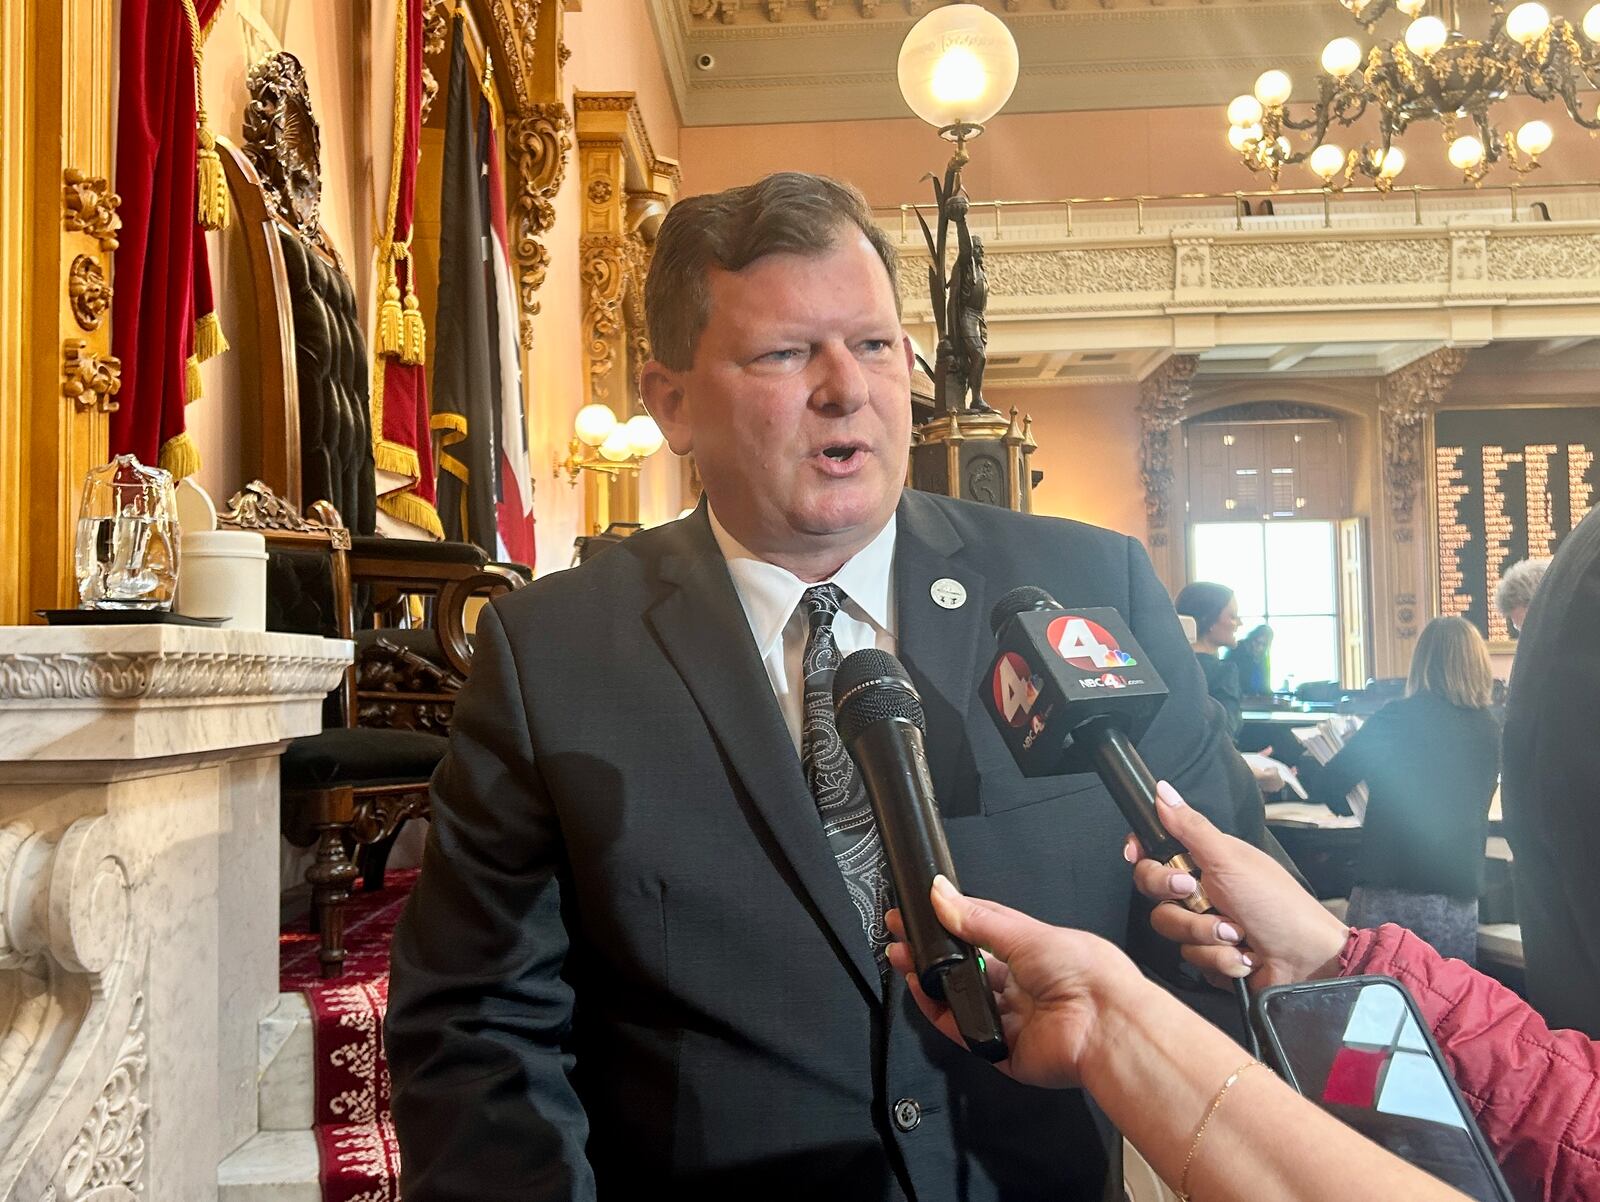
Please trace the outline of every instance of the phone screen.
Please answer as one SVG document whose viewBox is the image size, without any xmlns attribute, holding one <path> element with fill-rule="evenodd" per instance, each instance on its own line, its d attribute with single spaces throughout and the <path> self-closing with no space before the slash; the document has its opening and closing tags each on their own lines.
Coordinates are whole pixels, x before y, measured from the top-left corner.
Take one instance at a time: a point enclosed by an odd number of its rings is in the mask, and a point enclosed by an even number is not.
<svg viewBox="0 0 1600 1202">
<path fill-rule="evenodd" d="M 1262 997 L 1262 1011 L 1292 1085 L 1305 1097 L 1404 1160 L 1482 1202 L 1510 1202 L 1496 1168 L 1486 1159 L 1470 1114 L 1465 1111 L 1401 987 L 1394 982 L 1353 979 L 1319 982 Z"/>
</svg>

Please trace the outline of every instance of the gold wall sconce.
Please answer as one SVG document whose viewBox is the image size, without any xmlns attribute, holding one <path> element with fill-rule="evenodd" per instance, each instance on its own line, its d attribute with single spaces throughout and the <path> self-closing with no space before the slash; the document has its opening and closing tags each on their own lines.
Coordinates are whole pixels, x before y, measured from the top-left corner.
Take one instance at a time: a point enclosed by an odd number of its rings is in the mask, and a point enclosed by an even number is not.
<svg viewBox="0 0 1600 1202">
<path fill-rule="evenodd" d="M 653 418 L 643 413 L 621 422 L 608 405 L 597 403 L 584 406 L 574 417 L 574 433 L 566 457 L 555 461 L 557 479 L 564 473 L 574 488 L 582 478 L 584 485 L 584 534 L 600 534 L 613 522 L 638 523 L 640 510 L 638 472 L 644 460 L 662 448 L 665 439 Z"/>
</svg>

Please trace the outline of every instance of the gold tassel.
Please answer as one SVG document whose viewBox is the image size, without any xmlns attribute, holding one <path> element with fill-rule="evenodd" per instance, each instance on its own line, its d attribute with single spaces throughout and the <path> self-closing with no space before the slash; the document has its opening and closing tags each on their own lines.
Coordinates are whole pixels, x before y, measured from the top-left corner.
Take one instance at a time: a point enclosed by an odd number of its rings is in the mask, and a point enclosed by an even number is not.
<svg viewBox="0 0 1600 1202">
<path fill-rule="evenodd" d="M 443 528 L 435 507 L 409 489 L 383 494 L 377 498 L 378 507 L 392 517 L 427 532 L 437 539 L 443 539 Z"/>
<path fill-rule="evenodd" d="M 400 292 L 391 248 L 384 272 L 385 285 L 384 298 L 380 306 L 377 336 L 378 354 L 388 356 L 402 356 L 403 342 L 403 317 Z"/>
<path fill-rule="evenodd" d="M 203 394 L 202 378 L 198 359 L 194 356 L 190 356 L 186 361 L 185 382 L 185 403 L 188 404 L 200 399 Z"/>
<path fill-rule="evenodd" d="M 419 365 L 425 363 L 426 351 L 426 335 L 418 300 L 414 291 L 408 289 L 405 298 L 402 362 L 411 365 Z"/>
<path fill-rule="evenodd" d="M 223 333 L 216 313 L 212 312 L 201 317 L 195 326 L 195 358 L 201 363 L 225 353 L 230 349 L 230 345 Z"/>
<path fill-rule="evenodd" d="M 229 227 L 231 212 L 229 198 L 220 157 L 215 148 L 215 137 L 203 123 L 199 126 L 197 156 L 198 178 L 198 220 L 202 228 L 209 230 L 225 230 Z"/>
</svg>

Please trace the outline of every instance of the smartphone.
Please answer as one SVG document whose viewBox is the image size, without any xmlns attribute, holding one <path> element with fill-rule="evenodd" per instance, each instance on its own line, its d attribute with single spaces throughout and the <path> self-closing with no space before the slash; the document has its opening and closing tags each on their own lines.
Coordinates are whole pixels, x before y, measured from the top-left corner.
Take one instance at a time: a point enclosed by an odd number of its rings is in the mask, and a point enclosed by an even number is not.
<svg viewBox="0 0 1600 1202">
<path fill-rule="evenodd" d="M 1254 1014 L 1264 1053 L 1295 1091 L 1402 1159 L 1481 1202 L 1513 1202 L 1512 1196 L 1413 999 L 1399 981 L 1386 976 L 1361 976 L 1266 988 L 1255 999 Z"/>
</svg>

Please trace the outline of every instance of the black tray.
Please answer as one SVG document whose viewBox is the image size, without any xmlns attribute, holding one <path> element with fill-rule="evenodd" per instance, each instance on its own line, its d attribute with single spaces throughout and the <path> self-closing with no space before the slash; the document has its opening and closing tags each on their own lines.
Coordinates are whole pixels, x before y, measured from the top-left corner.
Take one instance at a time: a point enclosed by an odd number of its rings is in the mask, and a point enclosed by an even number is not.
<svg viewBox="0 0 1600 1202">
<path fill-rule="evenodd" d="M 167 611 L 131 609 L 38 609 L 33 612 L 51 625 L 129 625 L 162 624 L 201 627 L 220 627 L 228 619 L 224 617 L 203 617 L 183 615 Z"/>
</svg>

